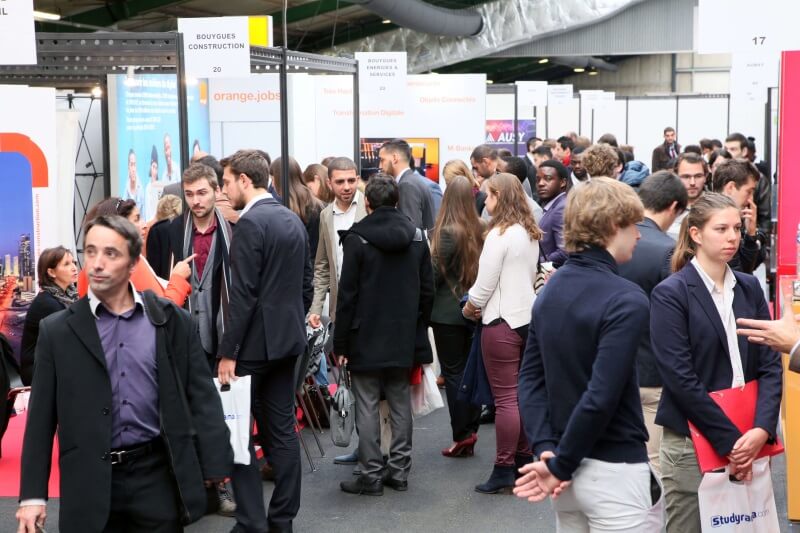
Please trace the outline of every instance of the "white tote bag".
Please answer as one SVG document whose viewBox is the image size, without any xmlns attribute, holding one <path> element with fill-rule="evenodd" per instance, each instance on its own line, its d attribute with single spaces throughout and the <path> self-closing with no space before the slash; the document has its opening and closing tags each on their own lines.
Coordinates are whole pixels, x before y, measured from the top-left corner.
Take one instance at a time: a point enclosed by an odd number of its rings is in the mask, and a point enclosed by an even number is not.
<svg viewBox="0 0 800 533">
<path fill-rule="evenodd" d="M 251 394 L 251 376 L 241 376 L 231 381 L 229 390 L 223 391 L 218 379 L 214 377 L 214 383 L 221 400 L 225 421 L 230 431 L 230 443 L 234 453 L 234 464 L 249 465 L 250 461 L 249 444 L 251 424 L 250 412 Z"/>
<path fill-rule="evenodd" d="M 411 394 L 412 414 L 414 419 L 422 417 L 440 408 L 444 407 L 442 396 L 436 383 L 436 376 L 430 364 L 423 365 L 422 379 L 420 384 L 411 386 Z"/>
<path fill-rule="evenodd" d="M 703 532 L 725 533 L 780 533 L 780 528 L 776 510 L 768 457 L 753 462 L 753 479 L 749 482 L 730 482 L 728 468 L 723 472 L 712 472 L 704 474 L 698 490 L 699 505 L 702 529 Z"/>
</svg>

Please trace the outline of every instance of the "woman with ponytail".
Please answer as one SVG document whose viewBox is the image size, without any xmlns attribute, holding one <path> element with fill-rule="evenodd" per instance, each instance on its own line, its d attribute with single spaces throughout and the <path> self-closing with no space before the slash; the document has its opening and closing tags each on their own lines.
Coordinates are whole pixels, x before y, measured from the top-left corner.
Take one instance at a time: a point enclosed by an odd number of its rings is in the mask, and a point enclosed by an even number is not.
<svg viewBox="0 0 800 533">
<path fill-rule="evenodd" d="M 666 501 L 668 533 L 701 533 L 697 491 L 702 479 L 688 425 L 694 424 L 719 455 L 729 459 L 732 474 L 742 481 L 751 478 L 753 461 L 763 446 L 775 439 L 782 387 L 781 364 L 778 354 L 769 348 L 751 343 L 736 334 L 736 318 L 769 319 L 769 311 L 760 285 L 754 276 L 732 271 L 727 262 L 738 252 L 741 236 L 741 213 L 733 200 L 721 194 L 705 193 L 694 205 L 682 224 L 672 263 L 674 274 L 655 288 L 651 296 L 651 336 L 653 349 L 663 381 L 662 397 L 655 422 L 663 427 L 660 457 Z M 742 433 L 709 396 L 709 392 L 743 386 L 754 379 L 759 383 L 754 428 Z"/>
</svg>

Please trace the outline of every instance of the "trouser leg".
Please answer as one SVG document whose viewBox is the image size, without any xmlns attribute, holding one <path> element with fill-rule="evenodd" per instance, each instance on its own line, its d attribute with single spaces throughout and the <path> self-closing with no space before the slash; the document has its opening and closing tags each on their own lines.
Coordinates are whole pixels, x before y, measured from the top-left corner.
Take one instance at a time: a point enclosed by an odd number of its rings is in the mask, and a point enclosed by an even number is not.
<svg viewBox="0 0 800 533">
<path fill-rule="evenodd" d="M 380 420 L 379 409 L 381 385 L 381 377 L 379 372 L 351 372 L 352 390 L 355 399 L 356 423 L 356 429 L 358 433 L 358 454 L 359 464 L 363 477 L 371 482 L 381 478 L 384 466 L 380 443 Z"/>
<path fill-rule="evenodd" d="M 263 439 L 275 477 L 275 488 L 269 503 L 268 514 L 268 521 L 270 528 L 276 530 L 291 530 L 292 522 L 300 509 L 302 472 L 299 442 L 296 432 L 294 377 L 296 357 L 290 357 L 270 364 L 261 378 L 261 385 L 259 389 L 259 405 L 256 414 L 259 431 L 264 433 Z"/>
<path fill-rule="evenodd" d="M 471 345 L 472 339 L 471 331 L 467 327 L 441 324 L 433 324 L 433 331 L 441 368 L 442 375 L 445 380 L 445 388 L 451 422 L 452 438 L 454 442 L 462 441 L 479 430 L 480 408 L 469 403 L 458 400 L 458 394 Z"/>
<path fill-rule="evenodd" d="M 392 432 L 392 437 L 388 465 L 389 474 L 393 479 L 401 481 L 407 480 L 411 466 L 411 458 L 413 423 L 411 408 L 408 369 L 392 369 L 384 371 L 383 387 L 390 411 L 390 421 Z"/>
<path fill-rule="evenodd" d="M 690 439 L 664 427 L 661 444 L 660 459 L 663 485 L 665 494 L 666 514 L 666 529 L 668 533 L 700 533 L 701 529 L 698 498 L 697 493 L 702 477 L 697 461 L 694 447 Z"/>
<path fill-rule="evenodd" d="M 661 387 L 640 387 L 640 395 L 645 425 L 648 432 L 649 437 L 647 445 L 648 456 L 652 467 L 656 474 L 660 475 L 660 466 L 659 453 L 661 441 L 662 427 L 654 422 L 661 395 Z"/>
<path fill-rule="evenodd" d="M 521 421 L 518 404 L 517 387 L 522 349 L 522 339 L 504 322 L 494 326 L 484 326 L 482 334 L 482 352 L 487 374 L 495 401 L 496 412 L 495 425 L 497 448 L 495 465 L 515 465 L 515 453 L 527 451 L 526 439 L 521 431 Z"/>
</svg>

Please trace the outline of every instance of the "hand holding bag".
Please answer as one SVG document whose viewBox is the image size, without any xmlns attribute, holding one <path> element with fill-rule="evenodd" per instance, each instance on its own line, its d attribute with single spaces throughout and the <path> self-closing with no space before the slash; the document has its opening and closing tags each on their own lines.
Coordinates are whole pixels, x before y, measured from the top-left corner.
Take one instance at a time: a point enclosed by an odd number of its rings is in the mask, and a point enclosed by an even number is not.
<svg viewBox="0 0 800 533">
<path fill-rule="evenodd" d="M 775 503 L 768 457 L 753 461 L 753 480 L 748 482 L 736 482 L 730 480 L 730 472 L 727 466 L 723 472 L 712 472 L 704 474 L 698 492 L 701 526 L 702 532 L 727 533 L 778 533 L 780 529 Z"/>
<path fill-rule="evenodd" d="M 234 454 L 234 464 L 249 465 L 250 461 L 249 445 L 250 431 L 251 376 L 247 375 L 231 381 L 229 386 L 222 386 L 218 379 L 214 377 L 214 384 L 221 400 L 225 422 L 230 432 L 230 441 Z"/>
<path fill-rule="evenodd" d="M 349 447 L 351 440 L 351 436 L 355 427 L 355 400 L 350 387 L 346 365 L 341 368 L 337 382 L 337 389 L 333 396 L 330 409 L 330 431 L 332 440 L 335 446 L 342 447 Z"/>
</svg>

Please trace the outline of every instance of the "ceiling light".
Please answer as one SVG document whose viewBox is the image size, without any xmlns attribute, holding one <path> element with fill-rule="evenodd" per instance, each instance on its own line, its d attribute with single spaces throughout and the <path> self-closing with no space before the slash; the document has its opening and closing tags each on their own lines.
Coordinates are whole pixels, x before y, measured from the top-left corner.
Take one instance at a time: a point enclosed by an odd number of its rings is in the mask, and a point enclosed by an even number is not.
<svg viewBox="0 0 800 533">
<path fill-rule="evenodd" d="M 573 69 L 575 73 L 581 73 L 585 72 L 585 68 L 579 67 L 577 67 Z"/>
<path fill-rule="evenodd" d="M 600 73 L 596 70 L 590 70 L 592 71 L 588 72 L 588 75 L 593 76 L 597 75 Z"/>
<path fill-rule="evenodd" d="M 543 58 L 538 61 L 539 64 L 547 64 L 549 61 L 549 59 L 547 58 Z"/>
<path fill-rule="evenodd" d="M 61 19 L 61 15 L 34 10 L 33 15 L 35 20 L 44 20 L 57 21 Z"/>
<path fill-rule="evenodd" d="M 98 85 L 97 85 L 91 89 L 91 95 L 95 98 L 101 98 L 103 94 L 102 88 Z"/>
<path fill-rule="evenodd" d="M 488 84 L 492 84 L 494 83 L 493 80 L 487 79 L 486 82 Z"/>
<path fill-rule="evenodd" d="M 382 22 L 384 24 L 390 24 L 393 22 L 389 19 L 383 19 Z"/>
</svg>

